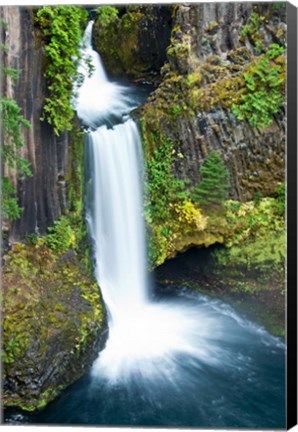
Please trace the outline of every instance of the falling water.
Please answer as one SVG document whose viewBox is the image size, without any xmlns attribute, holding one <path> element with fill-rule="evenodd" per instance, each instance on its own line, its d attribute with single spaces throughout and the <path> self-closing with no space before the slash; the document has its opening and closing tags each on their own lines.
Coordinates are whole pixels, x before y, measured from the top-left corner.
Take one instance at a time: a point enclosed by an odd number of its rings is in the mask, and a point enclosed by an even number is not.
<svg viewBox="0 0 298 432">
<path fill-rule="evenodd" d="M 95 272 L 108 311 L 109 321 L 109 338 L 105 348 L 99 355 L 87 377 L 64 396 L 45 411 L 42 421 L 51 423 L 102 424 L 214 427 L 284 427 L 283 395 L 284 345 L 280 340 L 269 335 L 265 330 L 241 317 L 228 305 L 198 294 L 181 291 L 176 295 L 152 300 L 146 274 L 146 256 L 144 230 L 142 215 L 142 150 L 137 127 L 128 114 L 137 103 L 129 88 L 109 82 L 98 55 L 91 47 L 92 22 L 89 22 L 84 38 L 83 56 L 92 60 L 94 71 L 91 75 L 86 67 L 82 65 L 80 71 L 84 78 L 83 86 L 76 88 L 77 95 L 76 110 L 86 129 L 89 169 L 87 219 L 90 232 L 94 244 Z"/>
<path fill-rule="evenodd" d="M 127 376 L 137 371 L 147 377 L 160 371 L 159 361 L 167 362 L 166 372 L 175 370 L 176 364 L 174 353 L 181 352 L 196 355 L 203 360 L 216 363 L 219 359 L 210 339 L 210 326 L 214 337 L 222 337 L 222 333 L 213 319 L 199 312 L 195 306 L 182 303 L 154 303 L 150 301 L 145 271 L 146 265 L 144 228 L 142 218 L 142 180 L 141 176 L 142 156 L 140 139 L 136 125 L 127 114 L 132 105 L 126 89 L 108 80 L 102 66 L 99 56 L 91 47 L 91 33 L 92 23 L 88 24 L 84 39 L 84 55 L 93 59 L 94 73 L 89 77 L 87 69 L 81 71 L 85 76 L 84 83 L 78 90 L 77 112 L 84 124 L 96 130 L 88 132 L 89 146 L 89 158 L 92 162 L 93 179 L 92 196 L 87 218 L 91 235 L 93 239 L 96 262 L 95 274 L 102 291 L 109 314 L 110 334 L 106 349 L 101 353 L 93 368 L 94 377 L 105 375 L 111 381 Z M 109 128 L 111 116 L 121 119 L 121 123 Z M 205 339 L 209 334 L 209 344 Z M 95 129 L 97 124 L 102 125 Z"/>
</svg>

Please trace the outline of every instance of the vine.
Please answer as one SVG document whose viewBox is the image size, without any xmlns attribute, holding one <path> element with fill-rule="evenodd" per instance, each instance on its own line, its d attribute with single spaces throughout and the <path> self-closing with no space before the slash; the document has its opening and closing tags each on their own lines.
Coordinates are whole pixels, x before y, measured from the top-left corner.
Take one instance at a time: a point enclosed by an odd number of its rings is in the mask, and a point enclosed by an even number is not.
<svg viewBox="0 0 298 432">
<path fill-rule="evenodd" d="M 17 169 L 18 176 L 31 176 L 30 163 L 24 158 L 20 156 L 20 149 L 23 147 L 24 143 L 22 135 L 22 129 L 31 127 L 30 123 L 21 114 L 21 109 L 13 99 L 2 97 L 0 100 L 0 111 L 2 123 L 2 144 L 1 149 L 2 165 L 7 167 L 9 171 Z M 4 219 L 15 220 L 21 216 L 22 208 L 18 205 L 18 201 L 15 188 L 8 176 L 3 176 L 2 183 L 2 215 Z"/>
<path fill-rule="evenodd" d="M 46 120 L 53 126 L 55 134 L 58 135 L 64 131 L 72 129 L 72 120 L 74 116 L 74 111 L 71 103 L 73 94 L 73 83 L 79 79 L 78 67 L 81 59 L 80 46 L 83 31 L 83 27 L 86 23 L 88 15 L 87 11 L 81 7 L 75 6 L 63 6 L 51 7 L 47 6 L 37 10 L 35 17 L 35 24 L 42 30 L 45 46 L 45 51 L 47 59 L 47 64 L 45 72 L 45 76 L 48 84 L 49 96 L 45 98 L 44 112 L 41 119 Z"/>
</svg>

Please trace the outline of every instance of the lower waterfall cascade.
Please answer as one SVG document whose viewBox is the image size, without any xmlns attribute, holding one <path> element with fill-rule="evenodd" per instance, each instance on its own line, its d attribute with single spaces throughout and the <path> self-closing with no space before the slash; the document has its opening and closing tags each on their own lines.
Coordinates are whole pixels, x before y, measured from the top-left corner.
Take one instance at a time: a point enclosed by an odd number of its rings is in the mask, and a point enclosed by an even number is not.
<svg viewBox="0 0 298 432">
<path fill-rule="evenodd" d="M 108 313 L 109 336 L 105 347 L 99 354 L 88 375 L 68 389 L 42 412 L 23 421 L 42 423 L 129 426 L 240 428 L 285 428 L 284 395 L 284 368 L 285 346 L 281 340 L 272 336 L 261 327 L 242 316 L 230 306 L 220 301 L 182 288 L 153 295 L 153 287 L 146 274 L 146 256 L 145 233 L 142 211 L 143 156 L 142 145 L 137 126 L 128 114 L 138 103 L 129 88 L 110 81 L 107 77 L 98 54 L 92 49 L 91 38 L 93 21 L 89 21 L 84 37 L 84 53 L 92 59 L 94 70 L 92 76 L 81 66 L 85 81 L 77 90 L 76 110 L 86 129 L 86 150 L 89 170 L 86 188 L 87 200 L 86 217 L 94 249 L 95 273 Z"/>
</svg>

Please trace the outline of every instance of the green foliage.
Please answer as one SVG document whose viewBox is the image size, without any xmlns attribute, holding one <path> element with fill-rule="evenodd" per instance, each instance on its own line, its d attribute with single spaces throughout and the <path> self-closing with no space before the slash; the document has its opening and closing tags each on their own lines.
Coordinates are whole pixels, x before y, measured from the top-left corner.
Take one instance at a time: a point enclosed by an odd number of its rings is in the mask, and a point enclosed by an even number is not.
<svg viewBox="0 0 298 432">
<path fill-rule="evenodd" d="M 286 2 L 274 2 L 273 5 L 273 9 L 276 10 L 286 9 Z"/>
<path fill-rule="evenodd" d="M 1 151 L 3 162 L 9 164 L 7 165 L 11 168 L 17 167 L 24 175 L 30 175 L 29 164 L 24 158 L 19 157 L 18 151 L 24 144 L 21 132 L 22 128 L 30 128 L 30 124 L 20 113 L 21 109 L 14 100 L 7 98 L 1 98 L 0 103 L 0 110 L 2 121 L 3 145 Z"/>
<path fill-rule="evenodd" d="M 41 120 L 46 120 L 53 126 L 55 134 L 58 135 L 63 131 L 72 129 L 72 121 L 74 114 L 71 104 L 73 88 L 73 83 L 79 78 L 78 73 L 78 66 L 81 60 L 80 49 L 80 43 L 82 35 L 82 26 L 85 25 L 87 18 L 87 11 L 81 7 L 75 6 L 60 6 L 54 7 L 46 6 L 39 9 L 35 16 L 35 22 L 43 32 L 47 62 L 45 74 L 48 84 L 49 96 L 45 99 L 44 112 Z"/>
<path fill-rule="evenodd" d="M 284 183 L 280 183 L 278 187 L 275 190 L 276 199 L 275 201 L 277 214 L 281 216 L 285 216 L 286 206 L 286 184 Z"/>
<path fill-rule="evenodd" d="M 129 7 L 122 9 L 122 13 L 120 17 L 118 16 L 119 12 L 119 7 L 103 6 L 98 9 L 97 16 L 94 26 L 94 45 L 96 49 L 100 53 L 105 65 L 106 69 L 113 74 L 124 73 L 134 77 L 139 78 L 145 74 L 147 70 L 152 68 L 150 61 L 146 61 L 142 58 L 139 45 L 138 37 L 141 26 L 141 20 L 144 14 L 137 11 L 138 8 Z"/>
<path fill-rule="evenodd" d="M 283 92 L 285 79 L 282 65 L 274 62 L 285 50 L 277 44 L 272 44 L 269 48 L 266 54 L 254 63 L 248 72 L 244 73 L 246 90 L 245 94 L 241 95 L 241 103 L 232 105 L 232 111 L 239 120 L 247 119 L 251 126 L 262 128 L 270 125 L 273 120 L 273 115 L 278 112 L 284 100 Z"/>
<path fill-rule="evenodd" d="M 97 15 L 98 21 L 100 26 L 107 26 L 112 22 L 117 19 L 119 12 L 119 10 L 114 7 L 110 6 L 102 6 L 98 9 L 97 10 Z"/>
<path fill-rule="evenodd" d="M 221 206 L 224 201 L 227 197 L 228 191 L 230 187 L 229 174 L 218 152 L 212 151 L 206 158 L 200 170 L 202 176 L 202 180 L 197 185 L 194 190 L 193 195 L 194 201 L 204 206 Z"/>
<path fill-rule="evenodd" d="M 256 12 L 252 12 L 248 24 L 247 24 L 242 28 L 241 33 L 242 36 L 248 36 L 255 42 L 258 36 L 259 30 L 263 20 L 264 20 L 264 17 L 262 17 Z"/>
<path fill-rule="evenodd" d="M 21 215 L 23 209 L 19 207 L 17 199 L 15 195 L 16 195 L 16 191 L 14 187 L 7 176 L 2 179 L 2 212 L 3 216 L 9 220 L 14 220 L 18 219 Z"/>
<path fill-rule="evenodd" d="M 15 81 L 17 81 L 20 75 L 21 71 L 19 69 L 3 67 L 3 73 L 8 76 L 9 76 Z"/>
<path fill-rule="evenodd" d="M 154 150 L 151 156 L 147 161 L 146 167 L 147 171 L 147 181 L 145 187 L 148 201 L 146 202 L 147 211 L 149 210 L 151 216 L 154 220 L 161 221 L 166 221 L 170 219 L 171 215 L 171 205 L 182 200 L 186 197 L 186 192 L 184 183 L 176 178 L 172 172 L 172 166 L 174 159 L 175 151 L 171 140 L 168 136 L 155 137 L 160 143 L 159 147 Z"/>
<path fill-rule="evenodd" d="M 15 339 L 16 338 L 11 338 L 7 343 L 5 346 L 5 349 L 2 354 L 4 364 L 10 364 L 14 363 L 16 357 L 20 355 L 21 353 L 20 344 L 19 340 Z"/>
<path fill-rule="evenodd" d="M 65 216 L 61 216 L 60 219 L 54 222 L 54 226 L 48 229 L 49 234 L 45 237 L 45 241 L 49 248 L 56 252 L 66 252 L 68 249 L 76 246 L 76 234 L 74 229 L 70 222 L 69 217 Z"/>
<path fill-rule="evenodd" d="M 2 123 L 2 130 L 3 142 L 0 150 L 2 159 L 3 166 L 7 166 L 8 170 L 17 169 L 17 174 L 20 176 L 31 176 L 30 163 L 24 158 L 20 156 L 20 150 L 24 144 L 23 138 L 21 133 L 23 128 L 30 128 L 30 124 L 21 114 L 21 109 L 15 101 L 9 98 L 4 97 L 0 99 L 0 111 Z M 2 182 L 2 216 L 9 220 L 15 220 L 20 217 L 22 210 L 19 206 L 17 201 L 15 188 L 10 181 L 9 177 L 5 176 Z"/>
<path fill-rule="evenodd" d="M 285 261 L 285 232 L 284 230 L 276 232 L 274 231 L 269 231 L 264 237 L 258 236 L 250 240 L 231 247 L 226 249 L 218 250 L 215 255 L 216 255 L 217 262 L 225 266 L 240 265 L 248 269 L 252 268 L 264 271 L 272 270 L 273 269 L 278 270 L 283 269 Z"/>
<path fill-rule="evenodd" d="M 280 213 L 277 203 L 277 199 L 268 197 L 267 197 L 255 202 L 252 201 L 244 203 L 239 203 L 232 201 L 228 201 L 225 203 L 226 211 L 226 218 L 228 229 L 225 243 L 228 247 L 240 244 L 250 239 L 266 237 L 271 231 L 272 233 L 284 232 L 285 226 L 284 214 Z"/>
</svg>

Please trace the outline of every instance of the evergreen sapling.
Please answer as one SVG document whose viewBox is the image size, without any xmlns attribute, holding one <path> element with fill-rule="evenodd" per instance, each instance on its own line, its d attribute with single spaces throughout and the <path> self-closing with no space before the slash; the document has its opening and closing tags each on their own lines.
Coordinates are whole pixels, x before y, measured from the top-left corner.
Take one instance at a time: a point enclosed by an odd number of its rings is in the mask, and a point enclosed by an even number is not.
<svg viewBox="0 0 298 432">
<path fill-rule="evenodd" d="M 205 207 L 221 207 L 223 203 L 227 198 L 229 189 L 230 188 L 229 173 L 218 152 L 212 151 L 206 158 L 200 169 L 200 172 L 202 176 L 202 180 L 196 185 L 193 195 L 194 201 Z"/>
</svg>

